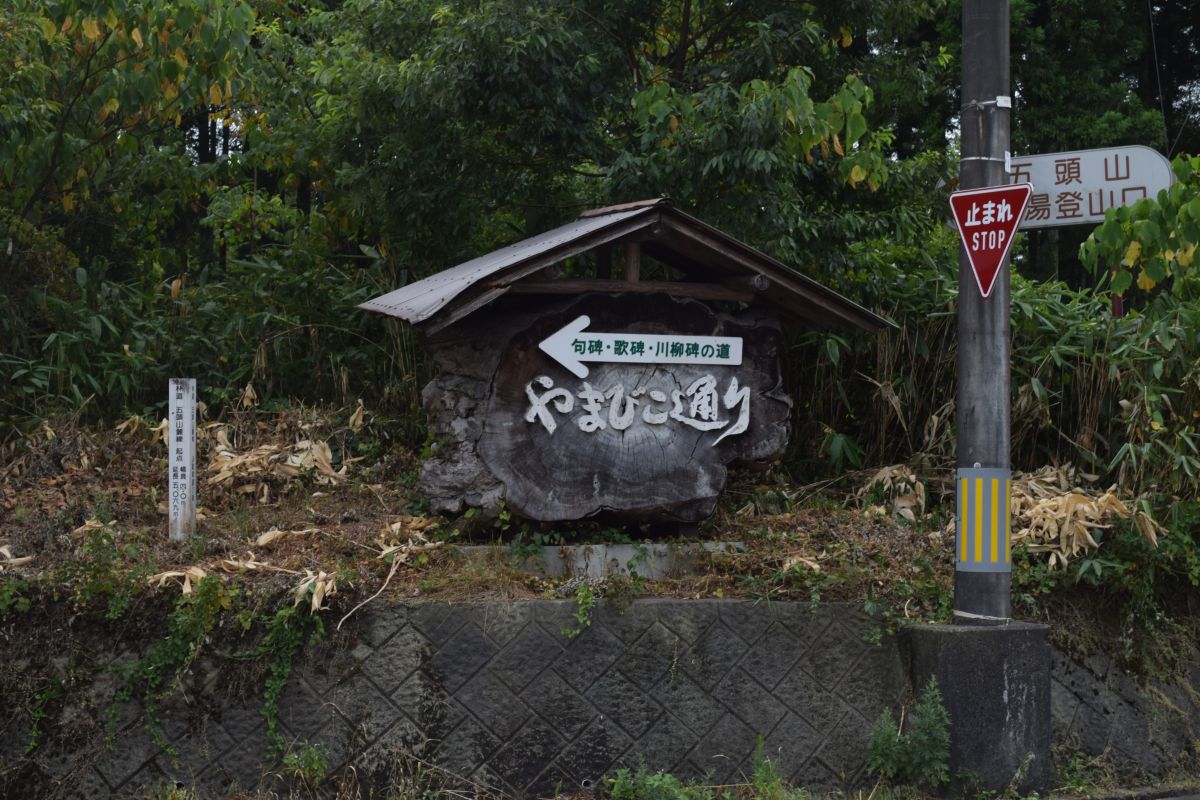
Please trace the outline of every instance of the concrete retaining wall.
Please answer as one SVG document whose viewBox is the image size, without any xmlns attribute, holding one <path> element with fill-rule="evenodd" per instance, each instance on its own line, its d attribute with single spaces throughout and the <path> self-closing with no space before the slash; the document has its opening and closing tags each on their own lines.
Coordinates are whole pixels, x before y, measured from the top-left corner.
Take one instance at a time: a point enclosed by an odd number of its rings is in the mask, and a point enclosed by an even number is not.
<svg viewBox="0 0 1200 800">
<path fill-rule="evenodd" d="M 623 613 L 599 606 L 580 635 L 568 638 L 563 631 L 577 626 L 573 601 L 545 601 L 510 604 L 368 607 L 359 621 L 357 642 L 325 661 L 298 670 L 281 698 L 279 724 L 286 740 L 323 748 L 333 769 L 352 763 L 362 786 L 385 786 L 401 752 L 409 752 L 456 775 L 519 798 L 597 785 L 605 774 L 622 766 L 669 770 L 681 776 L 709 775 L 716 782 L 736 781 L 747 772 L 758 741 L 786 779 L 818 789 L 863 784 L 869 727 L 887 705 L 897 706 L 905 690 L 900 656 L 893 639 L 876 646 L 864 641 L 874 622 L 846 607 L 711 601 L 642 600 Z M 189 705 L 171 708 L 165 729 L 176 756 L 154 747 L 138 707 L 125 707 L 115 741 L 88 765 L 81 754 L 41 757 L 44 769 L 74 786 L 64 797 L 144 796 L 148 789 L 178 780 L 212 798 L 268 783 L 274 766 L 259 704 L 223 701 L 220 666 L 206 662 L 196 666 L 197 694 Z"/>
<path fill-rule="evenodd" d="M 622 766 L 669 770 L 682 777 L 708 775 L 716 782 L 740 781 L 761 737 L 764 752 L 788 781 L 818 790 L 869 784 L 865 764 L 870 727 L 886 706 L 896 708 L 910 696 L 901 650 L 893 638 L 867 643 L 876 623 L 851 606 L 699 600 L 639 600 L 623 614 L 599 605 L 581 634 L 570 638 L 562 632 L 577 626 L 573 601 L 471 604 L 370 605 L 350 622 L 351 632 L 296 669 L 280 701 L 279 730 L 296 751 L 307 745 L 325 751 L 331 773 L 349 765 L 364 795 L 380 797 L 406 752 L 462 778 L 516 797 L 534 797 L 595 786 L 607 772 Z M 109 742 L 94 736 L 35 749 L 26 779 L 30 797 L 140 797 L 175 781 L 198 788 L 201 797 L 226 798 L 232 790 L 279 786 L 279 768 L 262 716 L 261 684 L 236 687 L 229 660 L 210 654 L 194 664 L 183 689 L 159 711 L 168 751 L 154 742 L 138 704 L 119 705 Z M 1176 714 L 1103 663 L 1082 666 L 1056 655 L 1052 698 L 1056 734 L 1088 753 L 1110 751 L 1147 776 L 1164 774 L 1195 741 L 1190 726 L 1200 715 L 1195 693 L 1176 687 L 1163 696 L 1178 707 Z M 111 666 L 90 687 L 94 709 L 107 708 L 120 684 L 120 667 L 136 661 L 139 653 L 110 654 Z M 22 758 L 29 731 L 14 731 L 0 739 L 0 763 Z M 54 724 L 67 732 L 81 709 L 68 708 Z"/>
</svg>

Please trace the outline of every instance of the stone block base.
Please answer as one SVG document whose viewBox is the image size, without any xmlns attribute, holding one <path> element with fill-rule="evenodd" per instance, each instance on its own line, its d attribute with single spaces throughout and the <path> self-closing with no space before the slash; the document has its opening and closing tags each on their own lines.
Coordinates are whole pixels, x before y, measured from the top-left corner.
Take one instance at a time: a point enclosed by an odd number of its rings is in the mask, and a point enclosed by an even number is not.
<svg viewBox="0 0 1200 800">
<path fill-rule="evenodd" d="M 951 723 L 950 791 L 977 789 L 999 791 L 1011 786 L 1022 794 L 1047 789 L 1051 776 L 1051 660 L 1047 626 L 1015 622 L 1003 626 L 913 625 L 904 630 L 902 640 L 909 661 L 914 693 L 919 694 L 932 676 L 936 676 Z"/>
</svg>

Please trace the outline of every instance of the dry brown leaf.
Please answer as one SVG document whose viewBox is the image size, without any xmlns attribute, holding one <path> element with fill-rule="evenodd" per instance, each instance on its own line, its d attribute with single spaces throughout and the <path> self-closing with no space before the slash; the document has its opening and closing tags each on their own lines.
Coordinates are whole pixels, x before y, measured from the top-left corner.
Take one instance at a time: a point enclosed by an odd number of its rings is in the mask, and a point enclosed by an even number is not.
<svg viewBox="0 0 1200 800">
<path fill-rule="evenodd" d="M 1165 528 L 1154 520 L 1147 514 L 1143 511 L 1139 510 L 1135 512 L 1133 519 L 1135 526 L 1141 535 L 1155 547 L 1157 547 L 1159 535 L 1165 534 Z"/>
<path fill-rule="evenodd" d="M 295 444 L 287 461 L 287 465 L 309 469 L 315 469 L 318 474 L 318 482 L 331 484 L 336 483 L 346 477 L 347 465 L 343 464 L 340 470 L 335 471 L 332 466 L 332 453 L 327 443 L 322 441 L 303 440 Z"/>
<path fill-rule="evenodd" d="M 115 426 L 115 432 L 119 434 L 126 435 L 136 433 L 137 431 L 147 427 L 145 420 L 140 415 L 132 415 L 122 422 Z"/>
<path fill-rule="evenodd" d="M 255 546 L 264 547 L 286 536 L 306 535 L 319 533 L 319 529 L 315 527 L 310 527 L 305 529 L 293 530 L 281 530 L 273 528 L 257 537 L 255 541 Z"/>
<path fill-rule="evenodd" d="M 169 423 L 168 419 L 164 417 L 152 433 L 154 439 L 162 442 L 164 447 L 169 447 Z"/>
<path fill-rule="evenodd" d="M 251 383 L 248 383 L 241 393 L 239 403 L 242 409 L 250 409 L 255 408 L 258 404 L 258 397 Z"/>
<path fill-rule="evenodd" d="M 234 573 L 257 572 L 277 572 L 287 574 L 301 574 L 296 571 L 272 565 L 268 562 L 258 561 L 252 551 L 243 559 L 222 559 L 215 563 L 215 567 L 224 571 Z"/>
<path fill-rule="evenodd" d="M 187 595 L 192 593 L 193 589 L 192 581 L 197 582 L 207 576 L 207 572 L 199 566 L 193 566 L 181 571 L 167 571 L 151 576 L 147 579 L 148 586 L 157 584 L 157 588 L 161 588 L 169 581 L 178 582 L 181 586 L 182 594 Z"/>
<path fill-rule="evenodd" d="M 1013 518 L 1013 542 L 1026 542 L 1030 552 L 1046 553 L 1050 569 L 1065 567 L 1070 560 L 1099 546 L 1091 531 L 1110 527 L 1114 519 L 1131 519 L 1140 534 L 1153 545 L 1157 546 L 1157 535 L 1163 529 L 1149 517 L 1142 518 L 1117 496 L 1115 486 L 1099 495 L 1080 487 L 1079 480 L 1094 481 L 1096 476 L 1079 472 L 1071 465 L 1056 467 L 1046 467 L 1033 473 L 1017 474 L 1013 479 L 1010 511 Z"/>
<path fill-rule="evenodd" d="M 6 571 L 5 569 L 24 565 L 34 561 L 34 556 L 28 556 L 18 557 L 14 556 L 10 545 L 0 545 L 0 572 Z"/>
<path fill-rule="evenodd" d="M 890 499 L 891 514 L 913 522 L 924 515 L 926 506 L 926 492 L 925 485 L 908 466 L 902 464 L 885 467 L 877 471 L 855 494 L 863 500 L 878 488 Z M 868 516 L 887 516 L 887 512 L 881 506 L 873 506 L 864 510 Z"/>
<path fill-rule="evenodd" d="M 314 614 L 324 609 L 324 603 L 325 599 L 336 594 L 336 573 L 327 573 L 321 570 L 315 573 L 311 570 L 305 570 L 305 576 L 294 589 L 295 605 L 299 605 L 310 597 L 310 614 Z"/>
<path fill-rule="evenodd" d="M 196 518 L 198 522 L 207 519 L 211 516 L 211 511 L 205 507 L 199 506 L 196 510 Z M 156 506 L 157 513 L 162 516 L 167 516 L 170 511 L 165 501 L 160 501 Z"/>
<path fill-rule="evenodd" d="M 349 421 L 349 427 L 352 431 L 357 432 L 363 427 L 365 418 L 365 408 L 362 400 L 358 399 L 356 410 L 351 414 Z"/>
<path fill-rule="evenodd" d="M 258 536 L 255 541 L 255 545 L 261 547 L 267 546 L 276 540 L 285 537 L 289 532 L 276 529 L 272 529 Z"/>
<path fill-rule="evenodd" d="M 797 555 L 793 555 L 786 559 L 783 565 L 782 571 L 786 572 L 796 567 L 803 567 L 816 572 L 821 572 L 821 567 L 819 563 L 813 559 L 803 556 Z"/>
<path fill-rule="evenodd" d="M 430 517 L 411 515 L 402 515 L 394 521 L 385 524 L 380 534 L 380 540 L 390 542 L 400 538 L 415 538 L 421 541 L 425 540 L 423 532 L 437 525 L 439 520 Z"/>
<path fill-rule="evenodd" d="M 82 525 L 72 531 L 71 536 L 77 538 L 98 530 L 108 529 L 112 523 L 103 523 L 95 518 L 90 518 Z"/>
</svg>

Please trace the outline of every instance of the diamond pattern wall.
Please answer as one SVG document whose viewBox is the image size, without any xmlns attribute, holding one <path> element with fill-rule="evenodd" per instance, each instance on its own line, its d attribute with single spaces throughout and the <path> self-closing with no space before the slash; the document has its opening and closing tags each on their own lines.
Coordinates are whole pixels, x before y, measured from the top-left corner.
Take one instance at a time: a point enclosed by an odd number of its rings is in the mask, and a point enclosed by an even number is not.
<svg viewBox="0 0 1200 800">
<path fill-rule="evenodd" d="M 906 688 L 895 641 L 872 645 L 864 640 L 874 623 L 850 606 L 705 600 L 641 600 L 622 614 L 600 603 L 579 635 L 563 634 L 578 625 L 571 600 L 469 605 L 417 604 L 365 609 L 354 640 L 338 653 L 297 670 L 280 703 L 279 727 L 287 739 L 324 748 L 332 770 L 352 764 L 363 786 L 383 789 L 403 752 L 464 779 L 522 799 L 598 785 L 603 776 L 620 767 L 658 769 L 719 782 L 739 782 L 748 773 L 758 742 L 784 778 L 819 790 L 865 783 L 864 767 L 870 726 L 885 707 L 897 707 Z M 96 797 L 95 777 L 118 795 L 164 780 L 182 780 L 211 796 L 272 782 L 271 757 L 256 704 L 217 703 L 203 715 L 203 725 L 185 724 L 169 732 L 175 753 L 158 753 L 133 713 L 116 750 L 101 760 L 84 796 Z"/>
</svg>

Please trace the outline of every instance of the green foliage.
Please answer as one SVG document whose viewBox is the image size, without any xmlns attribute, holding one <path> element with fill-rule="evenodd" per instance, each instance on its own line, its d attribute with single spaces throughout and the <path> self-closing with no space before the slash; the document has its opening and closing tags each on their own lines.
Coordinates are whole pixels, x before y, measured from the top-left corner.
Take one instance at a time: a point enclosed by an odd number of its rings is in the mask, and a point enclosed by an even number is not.
<svg viewBox="0 0 1200 800">
<path fill-rule="evenodd" d="M 298 783 L 302 789 L 311 792 L 316 792 L 320 783 L 328 776 L 329 769 L 328 758 L 324 748 L 305 743 L 298 748 L 289 749 L 283 756 L 283 769 L 293 782 Z"/>
<path fill-rule="evenodd" d="M 0 40 L 0 61 L 13 66 L 0 86 L 0 120 L 7 134 L 0 143 L 0 188 L 20 217 L 41 222 L 67 219 L 78 206 L 109 205 L 113 186 L 130 177 L 130 162 L 117 157 L 155 147 L 162 130 L 198 103 L 223 104 L 237 91 L 238 67 L 249 45 L 255 12 L 241 0 L 141 0 L 137 2 L 100 2 L 15 0 L 6 5 L 2 18 L 6 36 Z"/>
<path fill-rule="evenodd" d="M 1147 42 L 1146 18 L 1135 13 L 1142 7 L 1126 2 L 1080 5 L 1067 0 L 1017 0 L 1012 6 L 1013 90 L 1021 97 L 1020 114 L 1014 114 L 1014 153 L 1041 153 L 1138 143 L 1162 148 L 1170 144 L 1164 141 L 1164 120 L 1159 111 L 1153 77 L 1142 72 Z M 1165 38 L 1168 34 L 1160 22 L 1156 35 Z M 1065 17 L 1071 24 L 1059 23 Z"/>
<path fill-rule="evenodd" d="M 180 594 L 168 619 L 168 631 L 165 638 L 157 642 L 133 668 L 118 699 L 124 701 L 129 700 L 138 692 L 152 734 L 160 746 L 167 748 L 167 744 L 159 727 L 157 714 L 161 702 L 173 692 L 180 679 L 200 653 L 222 613 L 231 609 L 234 595 L 219 577 L 207 576 L 198 581 L 190 594 Z"/>
<path fill-rule="evenodd" d="M 763 755 L 763 738 L 760 735 L 752 761 L 752 771 L 750 777 L 750 795 L 757 800 L 806 800 L 809 796 L 808 791 L 802 788 L 798 789 L 787 787 L 771 761 Z"/>
<path fill-rule="evenodd" d="M 254 659 L 266 659 L 267 669 L 262 713 L 267 722 L 267 732 L 279 750 L 285 750 L 286 744 L 278 729 L 279 700 L 290 678 L 296 659 L 304 647 L 319 640 L 324 634 L 323 624 L 318 616 L 306 613 L 304 604 L 294 605 L 281 607 L 266 624 L 267 628 L 266 635 L 253 654 Z"/>
<path fill-rule="evenodd" d="M 630 574 L 614 574 L 607 577 L 603 586 L 603 596 L 609 606 L 620 615 L 629 611 L 634 600 L 646 592 L 645 580 L 636 571 L 636 561 L 644 556 L 644 552 L 632 558 L 629 564 Z"/>
<path fill-rule="evenodd" d="M 901 732 L 890 709 L 886 709 L 872 728 L 868 750 L 868 769 L 885 779 L 932 788 L 945 784 L 949 779 L 949 720 L 936 679 L 931 677 L 916 707 L 908 718 L 905 730 Z"/>
<path fill-rule="evenodd" d="M 148 559 L 144 548 L 139 546 L 137 535 L 122 531 L 110 523 L 82 532 L 78 556 L 64 562 L 57 572 L 58 578 L 72 586 L 73 598 L 77 607 L 84 608 L 103 602 L 106 607 L 106 617 L 112 621 L 123 616 L 144 588 L 144 579 L 154 572 L 154 562 Z"/>
<path fill-rule="evenodd" d="M 50 708 L 64 697 L 66 688 L 64 679 L 51 678 L 47 687 L 36 694 L 29 714 L 30 718 L 30 731 L 29 740 L 26 745 L 25 752 L 30 754 L 41 745 L 44 734 L 43 724 L 50 714 Z"/>
<path fill-rule="evenodd" d="M 1112 787 L 1119 785 L 1112 765 L 1104 755 L 1095 756 L 1083 753 L 1076 740 L 1057 743 L 1052 750 L 1052 758 L 1054 770 L 1054 792 L 1074 796 L 1097 795 L 1112 791 Z"/>
<path fill-rule="evenodd" d="M 712 787 L 699 782 L 685 782 L 666 772 L 649 772 L 643 764 L 635 772 L 625 768 L 618 769 L 611 777 L 606 779 L 605 796 L 617 800 L 714 800 L 718 796 Z M 752 762 L 747 784 L 739 787 L 738 796 L 753 800 L 805 800 L 810 796 L 806 789 L 787 787 L 771 762 L 763 753 L 763 743 L 760 736 Z"/>
<path fill-rule="evenodd" d="M 909 605 L 927 621 L 948 622 L 952 620 L 953 600 L 949 585 L 939 579 L 933 564 L 929 559 L 921 557 L 914 560 L 912 564 L 913 569 L 910 573 L 897 575 L 892 579 L 889 602 L 882 602 L 876 599 L 874 583 L 868 583 L 867 597 L 864 601 L 864 610 L 868 615 L 879 618 L 881 624 L 869 633 L 869 642 L 879 645 L 884 634 L 892 635 L 911 618 L 907 616 Z"/>
<path fill-rule="evenodd" d="M 1134 205 L 1111 208 L 1105 213 L 1105 220 L 1081 246 L 1080 259 L 1099 276 L 1111 274 L 1110 289 L 1117 294 L 1126 294 L 1134 284 L 1141 292 L 1151 292 L 1160 284 L 1167 284 L 1176 296 L 1193 302 L 1200 299 L 1200 282 L 1193 267 L 1200 242 L 1200 156 L 1180 155 L 1172 164 L 1177 181 L 1153 198 L 1139 200 Z"/>
<path fill-rule="evenodd" d="M 108 420 L 127 412 L 157 415 L 168 376 L 195 376 L 215 413 L 252 380 L 260 397 L 369 402 L 409 420 L 408 442 L 423 441 L 418 391 L 428 373 L 411 330 L 354 309 L 370 296 L 566 220 L 584 207 L 660 194 L 896 321 L 898 329 L 875 335 L 791 333 L 785 363 L 805 365 L 786 379 L 798 402 L 790 469 L 807 477 L 911 459 L 948 462 L 952 444 L 957 240 L 944 223 L 944 196 L 935 188 L 957 178 L 945 132 L 956 112 L 958 28 L 944 1 L 826 5 L 762 0 L 733 4 L 669 0 L 530 4 L 496 0 L 462 6 L 431 0 L 354 0 L 339 5 L 143 0 L 134 3 L 20 0 L 0 10 L 0 57 L 11 66 L 0 87 L 0 421 L 22 424 L 68 406 Z M 1014 462 L 1019 468 L 1072 460 L 1136 493 L 1148 488 L 1194 498 L 1198 460 L 1195 424 L 1196 299 L 1187 262 L 1194 257 L 1196 160 L 1180 158 L 1180 182 L 1161 199 L 1114 212 L 1087 248 L 1100 275 L 1139 246 L 1115 280 L 1166 280 L 1173 288 L 1124 321 L 1106 316 L 1106 295 L 1014 280 Z M 1155 140 L 1163 122 L 1144 79 L 1145 36 L 1121 6 L 1080 8 L 1054 0 L 1029 0 L 1013 5 L 1013 36 L 1025 55 L 1013 69 L 1022 104 L 1013 140 L 1035 150 Z M 1168 118 L 1185 118 L 1191 42 L 1159 30 L 1178 75 L 1165 81 Z M 1065 16 L 1077 21 L 1069 33 L 1049 23 Z"/>
<path fill-rule="evenodd" d="M 608 780 L 606 796 L 616 800 L 713 800 L 715 796 L 711 787 L 685 784 L 671 774 L 662 772 L 648 772 L 643 765 L 635 772 L 625 768 L 618 769 Z"/>
<path fill-rule="evenodd" d="M 13 576 L 2 576 L 0 580 L 0 620 L 13 613 L 25 613 L 31 608 L 31 600 L 26 594 L 29 588 L 28 582 L 21 578 Z"/>
<path fill-rule="evenodd" d="M 294 665 L 304 647 L 316 642 L 324 635 L 323 623 L 318 616 L 307 613 L 307 604 L 295 605 L 290 599 L 267 618 L 239 602 L 238 592 L 216 576 L 206 576 L 193 585 L 191 593 L 179 595 L 169 616 L 167 632 L 132 669 L 117 700 L 125 701 L 137 696 L 144 710 L 152 733 L 163 747 L 167 746 L 158 727 L 158 710 L 165 699 L 174 692 L 224 620 L 232 618 L 240 634 L 250 633 L 260 624 L 263 629 L 261 640 L 252 650 L 230 657 L 261 663 L 265 673 L 262 713 L 267 723 L 267 732 L 280 752 L 298 759 L 299 776 L 312 774 L 320 754 L 306 750 L 290 751 L 278 728 L 279 700 L 291 676 Z"/>
<path fill-rule="evenodd" d="M 575 627 L 563 627 L 560 634 L 569 639 L 575 638 L 591 625 L 591 614 L 596 602 L 596 595 L 591 585 L 586 582 L 581 582 L 574 591 L 573 598 L 576 605 L 574 616 L 576 623 Z"/>
<path fill-rule="evenodd" d="M 873 117 L 874 92 L 846 54 L 856 26 L 883 40 L 932 16 L 938 3 L 917 3 L 912 13 L 825 18 L 812 7 L 762 0 L 733 8 L 698 3 L 684 14 L 677 2 L 529 6 L 504 0 L 453 8 L 432 0 L 289 7 L 235 0 L 82 4 L 72 1 L 6 6 L 0 56 L 17 67 L 0 86 L 8 137 L 0 152 L 0 262 L 4 276 L 0 392 L 4 418 L 19 422 L 69 405 L 109 418 L 159 407 L 163 376 L 196 376 L 210 405 L 219 407 L 252 378 L 261 397 L 368 398 L 414 414 L 424 370 L 408 331 L 353 310 L 365 298 L 561 221 L 581 206 L 662 193 L 786 258 L 820 249 L 843 263 L 842 249 L 888 206 L 834 213 L 831 198 L 856 207 L 891 181 L 887 131 Z"/>
</svg>

